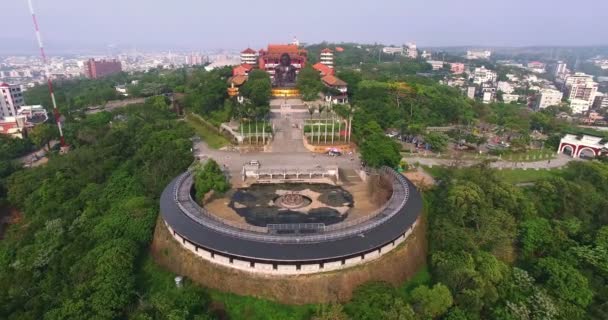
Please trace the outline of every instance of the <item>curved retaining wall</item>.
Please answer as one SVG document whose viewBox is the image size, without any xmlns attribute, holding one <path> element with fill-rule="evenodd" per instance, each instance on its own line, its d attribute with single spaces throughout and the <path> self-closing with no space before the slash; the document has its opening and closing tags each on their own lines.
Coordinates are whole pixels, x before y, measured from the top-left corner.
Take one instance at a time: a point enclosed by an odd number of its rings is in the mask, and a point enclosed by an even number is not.
<svg viewBox="0 0 608 320">
<path fill-rule="evenodd" d="M 264 261 L 253 259 L 244 259 L 239 257 L 227 255 L 214 251 L 203 248 L 187 239 L 183 237 L 175 231 L 165 222 L 165 226 L 182 247 L 199 257 L 210 262 L 227 267 L 237 269 L 243 271 L 257 273 L 263 273 L 277 275 L 286 275 L 307 274 L 340 270 L 351 267 L 374 260 L 389 252 L 407 239 L 417 225 L 417 220 L 409 229 L 397 238 L 381 247 L 346 258 L 313 263 L 288 263 Z"/>
<path fill-rule="evenodd" d="M 335 225 L 321 230 L 317 234 L 273 235 L 264 232 L 264 228 L 240 229 L 226 224 L 198 206 L 190 197 L 191 182 L 184 184 L 188 174 L 176 178 L 166 189 L 161 197 L 161 211 L 164 222 L 173 237 L 185 248 L 199 257 L 212 263 L 246 272 L 279 275 L 311 274 L 339 270 L 362 264 L 377 259 L 405 241 L 415 228 L 422 209 L 422 202 L 419 194 L 413 185 L 401 175 L 391 169 L 385 169 L 384 173 L 393 178 L 393 194 L 385 206 L 372 219 L 356 224 Z"/>
</svg>

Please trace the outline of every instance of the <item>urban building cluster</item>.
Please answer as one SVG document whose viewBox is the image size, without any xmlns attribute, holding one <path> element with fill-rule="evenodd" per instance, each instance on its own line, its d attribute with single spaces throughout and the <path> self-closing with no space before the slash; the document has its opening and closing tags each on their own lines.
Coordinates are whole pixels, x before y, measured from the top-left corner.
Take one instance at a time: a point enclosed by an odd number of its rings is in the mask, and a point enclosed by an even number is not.
<svg viewBox="0 0 608 320">
<path fill-rule="evenodd" d="M 382 47 L 382 52 L 386 54 L 393 54 L 393 55 L 397 54 L 405 56 L 409 58 L 414 59 L 418 58 L 418 52 L 417 47 L 415 43 L 410 42 L 405 44 L 406 45 L 390 47 L 392 46 Z"/>
<path fill-rule="evenodd" d="M 468 50 L 458 63 L 453 58 L 448 62 L 430 59 L 430 52 L 426 62 L 430 65 L 433 71 L 441 71 L 446 73 L 442 83 L 454 87 L 460 88 L 467 97 L 486 103 L 500 102 L 525 104 L 535 110 L 541 110 L 553 106 L 568 106 L 574 116 L 588 123 L 602 124 L 607 123 L 600 114 L 606 112 L 608 108 L 608 94 L 601 92 L 599 82 L 607 79 L 579 72 L 574 72 L 568 68 L 568 64 L 562 60 L 540 61 L 517 61 L 507 60 L 491 61 L 492 52 L 488 50 Z M 594 59 L 592 62 L 599 66 L 608 60 Z"/>
</svg>

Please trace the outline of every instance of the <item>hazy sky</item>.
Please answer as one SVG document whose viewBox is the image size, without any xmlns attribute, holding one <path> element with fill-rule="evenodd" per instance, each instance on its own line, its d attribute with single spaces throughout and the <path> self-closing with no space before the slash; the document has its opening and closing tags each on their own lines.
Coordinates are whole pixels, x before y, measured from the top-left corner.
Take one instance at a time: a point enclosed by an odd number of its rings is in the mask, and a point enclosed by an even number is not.
<svg viewBox="0 0 608 320">
<path fill-rule="evenodd" d="M 211 49 L 216 48 L 239 49 L 248 46 L 259 48 L 270 42 L 289 42 L 294 35 L 304 42 L 337 41 L 375 42 L 399 44 L 414 40 L 419 46 L 451 46 L 464 45 L 487 46 L 566 45 L 585 45 L 608 44 L 608 0 L 600 0 L 426 0 L 317 0 L 295 1 L 244 0 L 33 0 L 47 48 L 58 50 L 87 47 L 103 48 L 111 43 L 128 48 L 135 46 L 139 48 Z M 0 38 L 9 38 L 22 46 L 36 45 L 26 0 L 2 0 L 0 26 L 5 32 Z M 7 44 L 0 42 L 2 49 L 6 50 Z"/>
</svg>

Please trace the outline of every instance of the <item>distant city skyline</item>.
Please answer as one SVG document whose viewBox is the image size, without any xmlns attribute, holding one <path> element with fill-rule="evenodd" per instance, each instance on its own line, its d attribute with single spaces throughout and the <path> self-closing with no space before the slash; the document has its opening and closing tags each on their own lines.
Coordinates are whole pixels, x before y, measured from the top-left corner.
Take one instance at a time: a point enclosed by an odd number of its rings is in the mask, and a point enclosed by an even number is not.
<svg viewBox="0 0 608 320">
<path fill-rule="evenodd" d="M 559 5 L 561 1 L 539 0 L 533 1 L 515 0 L 496 3 L 478 0 L 459 1 L 439 0 L 424 1 L 418 0 L 404 2 L 396 0 L 356 2 L 341 0 L 329 1 L 311 0 L 301 7 L 269 0 L 248 1 L 240 0 L 206 3 L 181 0 L 175 0 L 169 4 L 155 0 L 107 1 L 56 0 L 52 1 L 33 0 L 46 44 L 50 53 L 105 51 L 109 48 L 152 50 L 185 50 L 240 49 L 245 47 L 262 48 L 268 43 L 283 43 L 291 41 L 294 36 L 305 43 L 317 43 L 322 41 L 397 44 L 413 41 L 420 47 L 452 46 L 505 47 L 534 46 L 579 46 L 608 44 L 607 1 L 577 0 L 577 7 L 586 10 L 573 10 L 571 6 Z M 11 32 L 0 34 L 0 54 L 14 52 L 37 52 L 33 28 L 26 0 L 3 3 L 3 17 L 0 21 L 0 29 Z"/>
</svg>

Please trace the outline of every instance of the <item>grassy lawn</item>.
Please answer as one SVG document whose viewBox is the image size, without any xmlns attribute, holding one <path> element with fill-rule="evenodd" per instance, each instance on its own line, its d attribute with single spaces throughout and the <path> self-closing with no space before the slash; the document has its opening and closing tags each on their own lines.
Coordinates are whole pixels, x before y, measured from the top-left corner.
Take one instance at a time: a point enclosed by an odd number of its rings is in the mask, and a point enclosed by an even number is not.
<svg viewBox="0 0 608 320">
<path fill-rule="evenodd" d="M 520 169 L 506 169 L 502 170 L 495 170 L 497 176 L 504 180 L 506 182 L 514 184 L 534 182 L 543 179 L 558 175 L 560 171 L 559 169 L 545 170 L 538 170 L 530 169 L 526 170 Z M 446 167 L 436 166 L 430 168 L 426 166 L 423 166 L 424 170 L 436 179 L 440 179 L 453 170 L 463 170 L 461 169 L 454 169 Z"/>
<path fill-rule="evenodd" d="M 309 319 L 316 309 L 316 305 L 286 305 L 262 299 L 246 296 L 239 296 L 234 294 L 208 289 L 213 301 L 221 302 L 224 306 L 228 314 L 228 319 L 275 320 L 300 320 Z"/>
<path fill-rule="evenodd" d="M 526 152 L 510 153 L 503 154 L 499 159 L 503 161 L 520 162 L 525 162 L 546 161 L 555 158 L 556 156 L 555 152 L 546 149 L 544 150 L 530 150 Z M 486 159 L 499 160 L 498 156 L 494 156 L 486 154 L 479 155 L 475 153 L 465 153 L 459 157 L 459 159 L 466 160 L 477 160 L 481 161 Z M 448 153 L 442 153 L 438 154 L 428 151 L 426 153 L 428 158 L 451 159 L 456 159 L 450 157 Z M 400 154 L 405 157 L 424 157 L 424 151 L 417 153 L 412 153 L 405 151 Z"/>
<path fill-rule="evenodd" d="M 513 153 L 508 153 L 502 156 L 502 160 L 507 161 L 527 162 L 536 161 L 540 161 L 545 160 L 552 159 L 556 157 L 556 153 L 547 149 L 542 150 L 530 150 L 525 152 Z"/>
<path fill-rule="evenodd" d="M 550 170 L 533 170 L 513 169 L 511 170 L 503 170 L 497 172 L 498 176 L 502 178 L 504 181 L 515 184 L 522 183 L 530 182 L 534 182 L 543 179 L 552 177 L 557 175 L 560 170 L 556 169 Z"/>
<path fill-rule="evenodd" d="M 261 319 L 292 320 L 309 319 L 316 309 L 316 305 L 308 305 L 298 306 L 284 305 L 267 300 L 221 292 L 217 290 L 209 289 L 204 290 L 211 298 L 212 304 L 221 305 L 228 315 L 228 319 Z M 148 295 L 171 292 L 176 289 L 174 280 L 175 274 L 165 270 L 159 266 L 155 264 L 151 256 L 147 256 L 142 261 L 142 268 L 137 277 L 137 287 Z M 186 279 L 185 286 L 192 286 L 197 285 Z"/>
<path fill-rule="evenodd" d="M 202 140 L 208 144 L 210 148 L 217 149 L 231 144 L 231 142 L 225 137 L 217 132 L 217 130 L 201 120 L 198 116 L 191 113 L 188 113 L 185 118 L 186 122 L 195 130 L 196 134 L 200 136 Z"/>
</svg>

